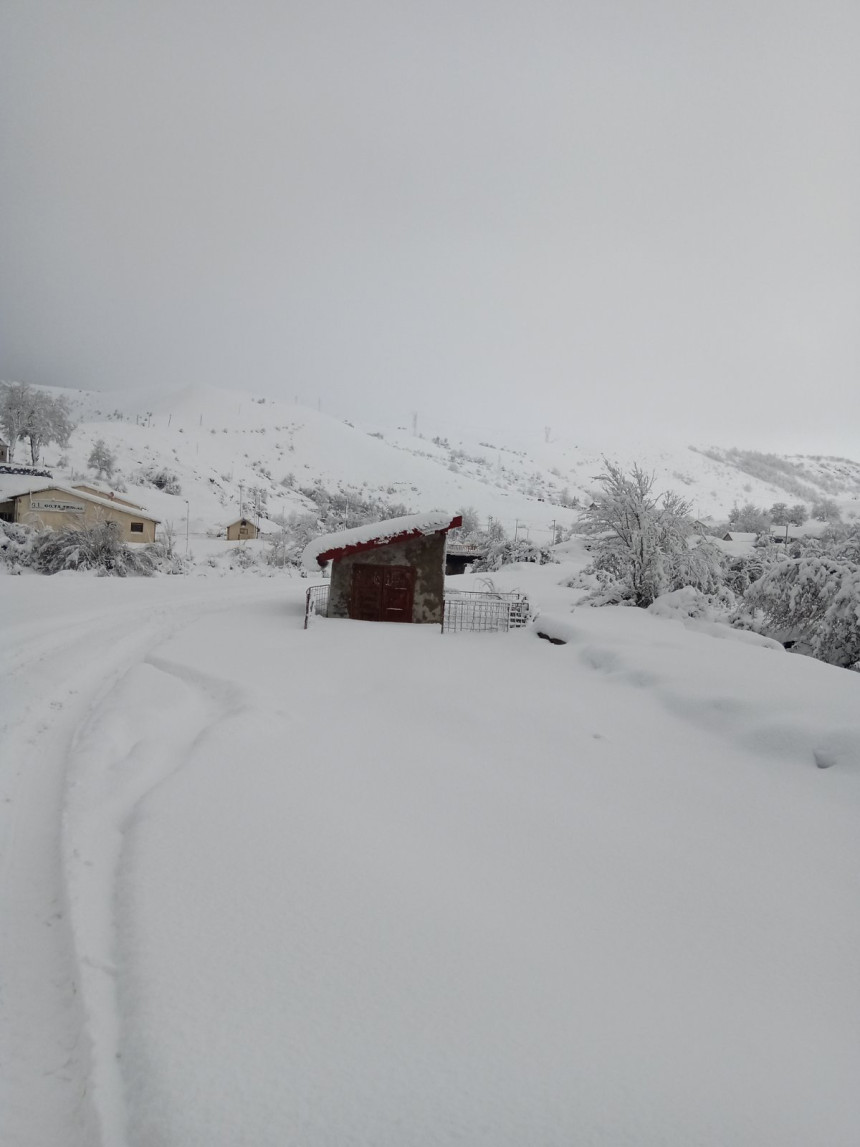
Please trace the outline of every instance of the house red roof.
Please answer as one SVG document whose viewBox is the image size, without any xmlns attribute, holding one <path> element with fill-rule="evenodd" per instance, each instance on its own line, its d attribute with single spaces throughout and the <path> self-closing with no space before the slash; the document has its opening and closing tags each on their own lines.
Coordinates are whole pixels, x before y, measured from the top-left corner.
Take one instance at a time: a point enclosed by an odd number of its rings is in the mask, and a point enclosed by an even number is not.
<svg viewBox="0 0 860 1147">
<path fill-rule="evenodd" d="M 462 516 L 441 512 L 431 512 L 402 517 L 321 536 L 312 540 L 303 552 L 302 563 L 306 569 L 317 572 L 331 560 L 338 560 L 346 556 L 437 533 L 443 533 L 462 525 Z"/>
</svg>

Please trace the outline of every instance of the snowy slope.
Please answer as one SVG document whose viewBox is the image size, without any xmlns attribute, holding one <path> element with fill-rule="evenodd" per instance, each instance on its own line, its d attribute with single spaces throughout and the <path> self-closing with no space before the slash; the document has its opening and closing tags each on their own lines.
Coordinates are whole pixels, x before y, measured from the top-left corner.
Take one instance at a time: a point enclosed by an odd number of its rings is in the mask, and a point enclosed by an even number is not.
<svg viewBox="0 0 860 1147">
<path fill-rule="evenodd" d="M 708 453 L 682 445 L 611 441 L 591 444 L 585 428 L 581 437 L 552 432 L 548 441 L 471 439 L 454 429 L 430 438 L 418 437 L 402 427 L 354 426 L 322 412 L 241 393 L 191 385 L 181 392 L 116 393 L 66 392 L 82 421 L 66 451 L 50 448 L 46 459 L 53 464 L 64 454 L 67 464 L 56 471 L 58 478 L 93 478 L 86 465 L 94 439 L 103 438 L 118 455 L 120 473 L 132 493 L 153 515 L 183 531 L 188 511 L 192 536 L 219 529 L 239 515 L 241 493 L 245 513 L 250 511 L 259 493 L 268 516 L 313 508 L 300 491 L 318 485 L 356 497 L 374 495 L 405 506 L 407 512 L 474 507 L 481 518 L 499 519 L 510 534 L 525 529 L 535 542 L 549 541 L 553 521 L 568 525 L 577 517 L 571 501 L 587 501 L 604 455 L 628 466 L 635 461 L 656 475 L 660 489 L 676 489 L 691 501 L 695 515 L 724 519 L 733 503 L 802 500 L 795 488 L 838 498 L 847 514 L 860 512 L 860 465 L 839 459 L 782 459 L 784 470 L 767 469 L 771 481 L 756 477 L 731 450 L 708 449 Z M 183 492 L 177 498 L 146 486 L 135 489 L 131 484 L 146 466 L 175 472 Z"/>
</svg>

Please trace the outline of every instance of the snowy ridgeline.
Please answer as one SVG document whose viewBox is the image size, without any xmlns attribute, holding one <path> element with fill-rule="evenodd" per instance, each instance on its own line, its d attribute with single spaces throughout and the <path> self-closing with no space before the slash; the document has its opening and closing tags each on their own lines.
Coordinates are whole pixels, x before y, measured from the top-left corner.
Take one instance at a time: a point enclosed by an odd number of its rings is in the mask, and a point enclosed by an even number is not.
<svg viewBox="0 0 860 1147">
<path fill-rule="evenodd" d="M 377 508 L 376 519 L 444 507 L 473 510 L 484 528 L 495 522 L 512 538 L 525 536 L 544 546 L 588 504 L 605 454 L 627 467 L 635 461 L 656 474 L 659 488 L 679 490 L 707 522 L 725 521 L 733 506 L 768 507 L 777 502 L 833 500 L 844 516 L 860 512 L 860 465 L 843 459 L 784 458 L 738 451 L 610 442 L 590 444 L 562 431 L 512 442 L 477 440 L 451 429 L 422 438 L 395 427 L 354 426 L 318 410 L 207 387 L 190 387 L 184 391 L 113 394 L 47 391 L 68 398 L 72 417 L 80 422 L 65 446 L 45 445 L 41 453 L 59 481 L 96 479 L 127 489 L 152 515 L 181 532 L 188 520 L 192 536 L 211 535 L 244 513 L 274 520 L 309 513 L 323 519 L 325 531 L 358 525 Z"/>
</svg>

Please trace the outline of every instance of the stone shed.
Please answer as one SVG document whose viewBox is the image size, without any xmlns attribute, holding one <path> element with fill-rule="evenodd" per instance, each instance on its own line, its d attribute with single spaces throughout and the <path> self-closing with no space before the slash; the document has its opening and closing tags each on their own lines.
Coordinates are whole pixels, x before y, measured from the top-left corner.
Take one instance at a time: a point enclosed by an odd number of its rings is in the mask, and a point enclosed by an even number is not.
<svg viewBox="0 0 860 1147">
<path fill-rule="evenodd" d="M 303 555 L 303 565 L 308 570 L 318 573 L 330 564 L 331 577 L 326 616 L 366 620 L 441 624 L 443 615 L 446 540 L 448 531 L 461 525 L 461 517 L 439 511 L 402 517 L 318 537 L 307 546 Z"/>
</svg>

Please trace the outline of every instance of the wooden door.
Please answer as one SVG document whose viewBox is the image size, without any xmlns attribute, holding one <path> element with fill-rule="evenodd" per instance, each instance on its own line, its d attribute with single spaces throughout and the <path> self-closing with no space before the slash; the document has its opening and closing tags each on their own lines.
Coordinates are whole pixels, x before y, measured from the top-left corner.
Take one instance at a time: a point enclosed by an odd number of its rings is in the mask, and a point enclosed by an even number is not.
<svg viewBox="0 0 860 1147">
<path fill-rule="evenodd" d="M 413 607 L 415 571 L 412 567 L 384 567 L 382 602 L 382 621 L 411 622 L 413 615 Z"/>
<path fill-rule="evenodd" d="M 413 608 L 415 571 L 412 567 L 372 565 L 365 563 L 354 563 L 352 569 L 351 599 L 349 617 L 359 620 L 411 622 Z"/>
</svg>

